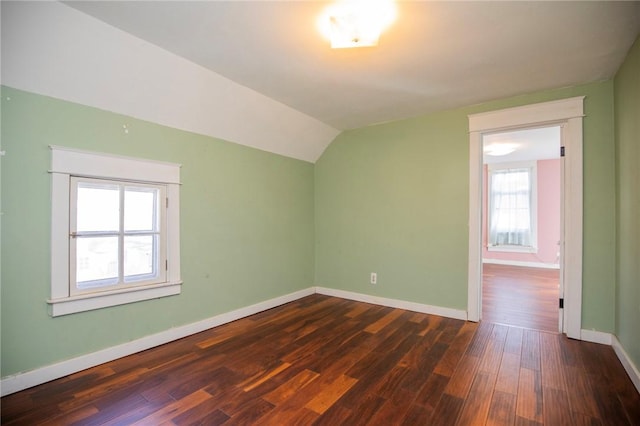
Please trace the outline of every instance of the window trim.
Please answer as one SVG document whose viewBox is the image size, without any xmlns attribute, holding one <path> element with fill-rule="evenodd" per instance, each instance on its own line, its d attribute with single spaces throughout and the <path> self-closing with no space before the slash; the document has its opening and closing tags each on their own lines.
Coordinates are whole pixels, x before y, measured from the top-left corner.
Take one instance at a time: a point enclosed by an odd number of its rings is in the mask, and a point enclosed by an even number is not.
<svg viewBox="0 0 640 426">
<path fill-rule="evenodd" d="M 51 152 L 51 247 L 51 298 L 47 300 L 50 316 L 57 316 L 174 295 L 181 293 L 179 208 L 180 202 L 180 164 L 156 161 L 81 150 L 58 146 L 50 146 Z M 70 295 L 69 258 L 69 235 L 70 193 L 69 188 L 71 176 L 78 176 L 101 179 L 112 179 L 144 183 L 167 185 L 166 195 L 168 199 L 166 253 L 167 263 L 166 282 L 157 284 L 76 295 Z"/>
<path fill-rule="evenodd" d="M 522 161 L 520 162 L 510 162 L 491 164 L 487 164 L 487 198 L 488 202 L 487 213 L 487 250 L 493 252 L 538 253 L 538 205 L 537 201 L 538 197 L 537 178 L 537 161 Z M 531 246 L 503 245 L 494 246 L 489 243 L 489 231 L 491 223 L 492 207 L 492 200 L 491 175 L 493 171 L 502 170 L 507 169 L 529 169 L 530 173 L 531 184 L 530 191 L 531 239 Z"/>
</svg>

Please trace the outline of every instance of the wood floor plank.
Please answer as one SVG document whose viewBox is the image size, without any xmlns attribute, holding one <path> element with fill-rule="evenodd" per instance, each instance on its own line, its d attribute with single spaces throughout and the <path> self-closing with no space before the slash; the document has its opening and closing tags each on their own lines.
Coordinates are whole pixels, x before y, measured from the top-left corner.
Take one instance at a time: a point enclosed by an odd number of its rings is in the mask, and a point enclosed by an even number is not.
<svg viewBox="0 0 640 426">
<path fill-rule="evenodd" d="M 450 378 L 458 363 L 467 349 L 472 339 L 477 328 L 477 323 L 467 322 L 466 321 L 459 331 L 456 339 L 450 344 L 446 353 L 434 369 L 434 373 L 445 376 Z"/>
<path fill-rule="evenodd" d="M 175 425 L 221 425 L 226 423 L 231 418 L 216 407 L 210 404 L 210 401 L 206 401 L 184 412 L 173 419 L 172 422 Z M 121 425 L 127 423 L 123 422 Z"/>
<path fill-rule="evenodd" d="M 244 391 L 247 392 L 262 384 L 291 366 L 291 363 L 284 362 L 279 365 L 269 370 L 251 377 L 240 384 Z"/>
<path fill-rule="evenodd" d="M 468 396 L 465 400 L 463 407 L 456 424 L 462 426 L 478 424 L 479 425 L 484 425 L 487 419 L 492 399 L 492 394 L 497 376 L 498 375 L 485 372 L 478 371 L 475 377 Z"/>
<path fill-rule="evenodd" d="M 445 393 L 448 395 L 459 398 L 463 400 L 467 397 L 477 370 L 480 361 L 477 357 L 472 356 L 467 353 L 463 357 L 453 374 L 445 389 Z"/>
<path fill-rule="evenodd" d="M 448 345 L 436 342 L 427 350 L 423 352 L 413 365 L 409 366 L 407 375 L 406 375 L 401 384 L 402 387 L 408 389 L 419 390 L 424 384 L 430 375 L 432 374 L 435 367 L 446 353 L 448 349 Z"/>
<path fill-rule="evenodd" d="M 70 412 L 62 413 L 59 415 L 41 422 L 39 422 L 39 426 L 51 426 L 63 424 L 70 424 L 77 423 L 88 424 L 88 419 L 93 416 L 101 414 L 100 413 L 99 409 L 91 405 L 87 405 L 75 410 Z"/>
<path fill-rule="evenodd" d="M 431 330 L 423 335 L 422 332 L 418 332 L 415 345 L 405 353 L 399 362 L 399 366 L 407 367 L 413 369 L 417 369 L 426 352 L 430 351 L 432 347 L 436 344 L 441 333 L 437 330 Z M 444 349 L 448 348 L 448 346 Z"/>
<path fill-rule="evenodd" d="M 562 358 L 557 335 L 546 333 L 540 333 L 541 373 L 543 387 L 550 387 L 562 391 L 567 391 L 566 371 L 562 363 Z"/>
<path fill-rule="evenodd" d="M 594 393 L 591 387 L 590 380 L 583 370 L 576 367 L 567 367 L 565 371 L 566 375 L 571 391 L 567 393 L 569 398 L 569 401 L 573 411 L 596 419 L 599 415 L 597 402 L 594 397 Z"/>
<path fill-rule="evenodd" d="M 455 425 L 464 404 L 464 399 L 455 397 L 445 393 L 442 396 L 438 404 L 432 414 L 430 419 L 422 424 L 435 426 L 448 426 Z"/>
<path fill-rule="evenodd" d="M 515 426 L 540 426 L 543 424 L 538 422 L 528 419 L 518 416 L 516 416 L 515 421 Z"/>
<path fill-rule="evenodd" d="M 356 411 L 352 411 L 350 416 L 344 420 L 344 425 L 363 426 L 371 424 L 371 418 L 375 416 L 384 405 L 386 401 L 384 398 L 374 394 L 368 394 L 363 398 Z"/>
<path fill-rule="evenodd" d="M 353 411 L 337 403 L 332 406 L 326 411 L 321 415 L 320 415 L 314 423 L 314 426 L 332 426 L 339 425 L 344 423 L 344 419 L 349 418 L 352 412 Z"/>
<path fill-rule="evenodd" d="M 540 372 L 525 367 L 520 369 L 517 399 L 516 415 L 523 418 L 536 422 L 543 422 L 543 405 L 542 386 Z"/>
<path fill-rule="evenodd" d="M 505 344 L 504 351 L 505 353 L 521 355 L 522 351 L 522 341 L 523 337 L 524 329 L 517 327 L 509 327 Z"/>
<path fill-rule="evenodd" d="M 363 303 L 362 304 L 358 304 L 345 314 L 346 317 L 351 318 L 355 318 L 357 317 L 371 308 L 371 305 Z"/>
<path fill-rule="evenodd" d="M 488 322 L 483 321 L 479 325 L 467 351 L 467 354 L 474 357 L 481 358 L 485 351 L 487 346 L 487 342 L 494 328 L 495 324 Z"/>
<path fill-rule="evenodd" d="M 99 411 L 91 416 L 82 421 L 82 425 L 102 425 L 111 421 L 115 421 L 123 412 L 128 413 L 144 410 L 149 403 L 141 394 L 125 392 L 122 392 L 118 395 L 113 397 L 110 403 L 99 401 L 97 407 Z M 160 405 L 154 401 L 152 405 L 157 407 L 170 402 L 166 400 Z"/>
<path fill-rule="evenodd" d="M 287 400 L 294 394 L 303 388 L 319 376 L 316 372 L 306 369 L 305 369 L 291 379 L 267 394 L 262 398 L 274 405 L 277 405 Z"/>
<path fill-rule="evenodd" d="M 543 412 L 544 424 L 569 425 L 573 423 L 568 397 L 567 393 L 563 390 L 556 389 L 556 388 L 543 385 Z"/>
<path fill-rule="evenodd" d="M 434 410 L 446 388 L 449 381 L 449 377 L 444 376 L 437 374 L 431 374 L 415 398 L 415 403 L 426 407 L 432 410 Z"/>
<path fill-rule="evenodd" d="M 516 401 L 516 395 L 499 391 L 495 391 L 492 397 L 487 420 L 486 422 L 486 426 L 492 426 L 511 425 L 515 423 Z"/>
<path fill-rule="evenodd" d="M 523 330 L 523 338 L 521 356 L 521 364 L 523 368 L 539 371 L 540 369 L 540 339 L 539 341 L 540 332 L 533 330 Z"/>
<path fill-rule="evenodd" d="M 190 409 L 211 398 L 210 394 L 203 390 L 199 390 L 181 400 L 172 403 L 134 423 L 136 425 L 160 424 L 163 422 L 169 421 Z"/>
<path fill-rule="evenodd" d="M 243 425 L 256 424 L 265 414 L 270 412 L 275 406 L 260 398 L 253 399 L 244 404 L 240 410 L 229 418 L 225 423 L 228 425 Z"/>
<path fill-rule="evenodd" d="M 353 386 L 358 380 L 345 375 L 341 375 L 324 389 L 309 402 L 304 406 L 307 408 L 319 414 L 322 414 Z"/>
<path fill-rule="evenodd" d="M 478 324 L 320 295 L 312 295 L 273 309 L 41 385 L 1 398 L 0 422 L 4 425 L 76 424 L 95 425 L 167 424 L 172 425 L 244 424 L 275 425 L 437 425 L 472 424 L 541 426 L 569 425 L 640 425 L 640 397 L 610 346 L 570 340 L 558 334 L 482 322 Z"/>
<path fill-rule="evenodd" d="M 286 425 L 290 424 L 295 425 L 310 425 L 316 423 L 320 418 L 319 414 L 303 406 L 299 401 L 305 402 L 308 397 L 304 396 L 301 398 L 293 398 L 274 408 L 259 419 L 259 421 L 252 423 L 244 423 L 247 424 L 275 425 Z"/>
<path fill-rule="evenodd" d="M 496 383 L 495 390 L 515 395 L 518 393 L 518 388 L 520 369 L 520 354 L 504 352 L 506 353 L 503 353 Z"/>
<path fill-rule="evenodd" d="M 394 393 L 396 393 L 400 387 L 404 379 L 408 373 L 408 368 L 396 365 L 392 370 L 385 374 L 381 380 L 371 388 L 370 392 L 375 394 L 383 398 L 388 399 L 392 397 Z"/>
<path fill-rule="evenodd" d="M 397 388 L 393 394 L 389 398 L 384 398 L 384 402 L 369 420 L 369 424 L 374 425 L 383 425 L 390 426 L 403 424 L 403 419 L 413 404 L 413 402 L 415 395 L 411 392 L 401 388 Z"/>
<path fill-rule="evenodd" d="M 374 334 L 379 331 L 397 318 L 405 312 L 398 310 L 393 310 L 388 313 L 383 317 L 366 327 L 364 331 Z"/>
<path fill-rule="evenodd" d="M 166 404 L 147 403 L 147 404 L 134 410 L 121 412 L 118 416 L 110 420 L 106 421 L 98 417 L 96 422 L 93 424 L 101 426 L 112 426 L 131 425 L 140 420 L 162 409 Z M 83 426 L 92 424 L 85 421 L 79 423 Z"/>
<path fill-rule="evenodd" d="M 432 417 L 435 410 L 426 407 L 418 404 L 413 404 L 407 412 L 402 420 L 400 424 L 405 425 L 427 425 Z"/>
<path fill-rule="evenodd" d="M 490 336 L 487 341 L 487 345 L 478 368 L 479 371 L 485 372 L 491 374 L 497 374 L 501 364 L 504 346 L 508 327 L 496 324 L 493 328 Z"/>
<path fill-rule="evenodd" d="M 431 331 L 438 330 L 440 329 L 440 325 L 444 318 L 437 316 L 428 316 L 424 321 L 420 323 L 421 327 L 421 331 L 418 333 L 420 336 L 424 336 Z"/>
</svg>

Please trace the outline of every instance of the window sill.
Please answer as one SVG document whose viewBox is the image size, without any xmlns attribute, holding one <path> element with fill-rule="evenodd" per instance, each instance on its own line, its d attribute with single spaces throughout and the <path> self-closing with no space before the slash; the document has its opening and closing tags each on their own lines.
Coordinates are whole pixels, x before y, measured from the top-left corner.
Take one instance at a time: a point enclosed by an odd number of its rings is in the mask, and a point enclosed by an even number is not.
<svg viewBox="0 0 640 426">
<path fill-rule="evenodd" d="M 46 301 L 50 307 L 49 314 L 54 317 L 119 305 L 180 294 L 181 290 L 182 281 L 165 283 L 137 288 L 98 293 L 55 299 Z"/>
<path fill-rule="evenodd" d="M 529 246 L 512 246 L 506 245 L 504 246 L 487 246 L 487 250 L 491 252 L 503 252 L 524 253 L 538 253 L 537 247 Z"/>
</svg>

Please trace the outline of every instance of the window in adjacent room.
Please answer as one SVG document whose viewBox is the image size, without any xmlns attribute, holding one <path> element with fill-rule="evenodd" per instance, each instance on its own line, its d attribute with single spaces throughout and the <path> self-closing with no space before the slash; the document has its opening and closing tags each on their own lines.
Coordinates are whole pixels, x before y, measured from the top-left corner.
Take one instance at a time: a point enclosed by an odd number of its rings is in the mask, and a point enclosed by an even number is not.
<svg viewBox="0 0 640 426">
<path fill-rule="evenodd" d="M 536 232 L 536 166 L 534 161 L 530 163 L 506 164 L 490 165 L 488 171 L 488 246 L 488 250 L 535 252 L 537 243 Z"/>
<path fill-rule="evenodd" d="M 52 147 L 52 296 L 49 302 L 52 316 L 56 316 L 172 295 L 180 293 L 179 222 L 179 165 L 56 147 Z"/>
</svg>

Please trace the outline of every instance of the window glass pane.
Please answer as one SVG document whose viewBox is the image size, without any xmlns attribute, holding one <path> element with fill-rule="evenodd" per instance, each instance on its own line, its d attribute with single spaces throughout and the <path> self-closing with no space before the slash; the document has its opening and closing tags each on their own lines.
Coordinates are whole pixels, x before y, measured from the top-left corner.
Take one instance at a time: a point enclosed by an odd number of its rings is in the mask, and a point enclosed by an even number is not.
<svg viewBox="0 0 640 426">
<path fill-rule="evenodd" d="M 113 231 L 117 232 L 119 229 L 119 186 L 111 184 L 100 184 L 85 182 L 79 182 L 77 192 L 77 226 L 76 230 L 79 232 L 88 231 Z"/>
<path fill-rule="evenodd" d="M 143 235 L 141 236 L 125 236 L 124 241 L 124 269 L 125 281 L 147 280 L 157 276 L 157 263 L 156 255 L 157 237 L 153 235 Z"/>
<path fill-rule="evenodd" d="M 157 207 L 158 191 L 157 189 L 141 187 L 125 187 L 125 203 L 124 226 L 125 231 L 155 231 L 157 227 Z"/>
<path fill-rule="evenodd" d="M 76 243 L 76 279 L 78 288 L 82 289 L 116 284 L 118 281 L 118 237 L 78 237 Z"/>
</svg>

